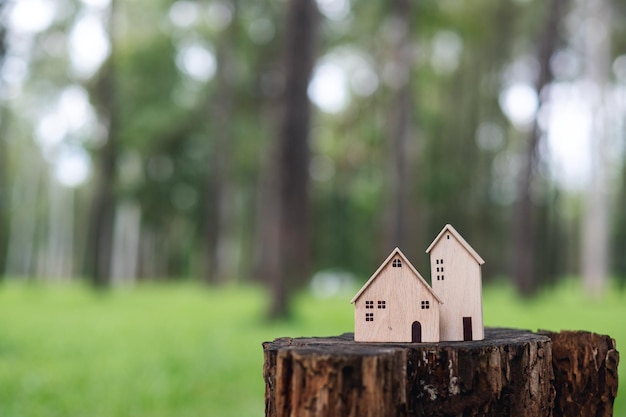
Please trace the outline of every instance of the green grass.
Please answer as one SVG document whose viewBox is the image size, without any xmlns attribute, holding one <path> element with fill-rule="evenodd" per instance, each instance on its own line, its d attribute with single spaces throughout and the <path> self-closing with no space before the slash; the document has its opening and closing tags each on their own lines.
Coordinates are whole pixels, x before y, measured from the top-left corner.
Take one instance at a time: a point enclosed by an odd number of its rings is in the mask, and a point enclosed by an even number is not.
<svg viewBox="0 0 626 417">
<path fill-rule="evenodd" d="M 292 321 L 270 324 L 265 321 L 266 299 L 263 291 L 250 287 L 213 290 L 190 284 L 149 286 L 98 294 L 78 285 L 54 287 L 31 285 L 6 284 L 0 287 L 0 417 L 89 416 L 181 416 L 260 416 L 264 415 L 262 367 L 263 357 L 261 343 L 279 336 L 332 335 L 352 330 L 353 322 L 352 306 L 348 302 L 352 294 L 328 300 L 318 300 L 307 295 L 299 296 Z M 489 287 L 483 292 L 486 325 L 538 329 L 583 329 L 611 335 L 617 340 L 618 350 L 626 341 L 626 293 L 614 290 L 602 301 L 587 300 L 577 285 L 569 283 L 544 293 L 532 301 L 519 301 L 508 287 Z M 618 396 L 615 416 L 626 416 L 626 402 L 623 393 Z"/>
</svg>

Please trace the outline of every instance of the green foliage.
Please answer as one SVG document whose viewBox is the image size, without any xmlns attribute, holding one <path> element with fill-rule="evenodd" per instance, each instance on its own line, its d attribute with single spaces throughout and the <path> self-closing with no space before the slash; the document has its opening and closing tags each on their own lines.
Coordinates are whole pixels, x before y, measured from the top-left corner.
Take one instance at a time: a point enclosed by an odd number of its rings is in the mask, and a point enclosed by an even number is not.
<svg viewBox="0 0 626 417">
<path fill-rule="evenodd" d="M 192 285 L 158 285 L 98 294 L 79 286 L 59 287 L 9 284 L 0 287 L 0 411 L 2 417 L 97 416 L 243 416 L 262 415 L 264 384 L 262 377 L 262 342 L 281 336 L 323 336 L 352 331 L 353 315 L 349 294 L 334 299 L 320 300 L 308 295 L 298 296 L 291 321 L 270 324 L 265 321 L 265 293 L 259 289 L 249 287 L 214 290 Z M 618 350 L 626 340 L 626 331 L 620 319 L 626 316 L 626 292 L 612 291 L 605 300 L 591 301 L 585 297 L 580 287 L 572 281 L 546 291 L 534 300 L 520 301 L 509 286 L 493 286 L 486 288 L 484 295 L 486 325 L 538 329 L 583 329 L 611 335 L 617 340 Z M 615 417 L 626 417 L 626 404 L 622 392 L 617 401 Z"/>
</svg>

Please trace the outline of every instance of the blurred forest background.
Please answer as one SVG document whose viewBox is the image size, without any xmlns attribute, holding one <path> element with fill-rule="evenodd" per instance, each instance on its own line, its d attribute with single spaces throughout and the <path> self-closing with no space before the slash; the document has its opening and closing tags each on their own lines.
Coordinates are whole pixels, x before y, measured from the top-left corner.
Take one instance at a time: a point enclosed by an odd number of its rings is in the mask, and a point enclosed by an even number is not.
<svg viewBox="0 0 626 417">
<path fill-rule="evenodd" d="M 12 280 L 88 280 L 99 288 L 139 281 L 194 279 L 212 285 L 260 281 L 273 290 L 272 315 L 287 313 L 289 294 L 315 276 L 326 283 L 369 276 L 394 246 L 401 246 L 419 270 L 428 271 L 425 248 L 447 222 L 453 224 L 485 259 L 484 281 L 509 280 L 525 296 L 568 276 L 580 276 L 589 292 L 601 295 L 610 279 L 626 281 L 626 178 L 624 144 L 626 127 L 626 2 L 602 0 L 407 1 L 321 0 L 0 0 L 2 24 L 0 53 L 0 276 Z"/>
</svg>

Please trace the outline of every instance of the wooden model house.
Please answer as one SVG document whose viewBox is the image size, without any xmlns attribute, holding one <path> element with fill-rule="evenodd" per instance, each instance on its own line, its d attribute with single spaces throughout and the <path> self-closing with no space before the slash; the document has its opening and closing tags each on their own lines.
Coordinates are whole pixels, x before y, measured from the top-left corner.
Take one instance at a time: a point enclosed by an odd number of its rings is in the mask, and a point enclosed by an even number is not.
<svg viewBox="0 0 626 417">
<path fill-rule="evenodd" d="M 431 272 L 431 281 L 434 292 L 443 300 L 443 304 L 440 308 L 440 340 L 445 341 L 476 340 L 484 340 L 484 333 L 482 307 L 482 290 L 481 267 L 484 261 L 452 226 L 447 224 L 430 245 L 426 251 L 430 256 Z"/>
<path fill-rule="evenodd" d="M 393 251 L 350 302 L 355 304 L 355 342 L 426 342 L 476 340 L 482 340 L 484 336 L 482 308 L 482 288 L 480 266 L 485 262 L 480 257 L 452 226 L 447 224 L 428 248 L 426 252 L 430 254 L 432 289 L 398 248 Z"/>
<path fill-rule="evenodd" d="M 397 247 L 382 264 L 351 301 L 355 306 L 355 341 L 368 342 L 436 342 L 440 340 L 439 311 L 441 301 L 428 284 Z"/>
</svg>

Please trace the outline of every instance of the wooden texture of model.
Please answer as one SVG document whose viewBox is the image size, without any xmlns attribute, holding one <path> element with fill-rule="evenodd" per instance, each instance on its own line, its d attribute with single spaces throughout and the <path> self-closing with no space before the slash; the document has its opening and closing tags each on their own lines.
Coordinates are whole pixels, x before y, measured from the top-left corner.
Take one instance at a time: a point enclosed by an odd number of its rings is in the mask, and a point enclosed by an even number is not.
<svg viewBox="0 0 626 417">
<path fill-rule="evenodd" d="M 440 340 L 439 311 L 441 301 L 428 284 L 397 247 L 382 264 L 351 301 L 355 306 L 355 341 L 370 342 L 436 342 Z"/>
<path fill-rule="evenodd" d="M 431 280 L 433 291 L 444 301 L 440 308 L 440 341 L 459 341 L 484 340 L 484 332 L 482 306 L 482 290 L 481 267 L 484 261 L 453 227 L 447 224 L 431 244 L 426 251 L 430 255 L 431 273 Z"/>
<path fill-rule="evenodd" d="M 355 328 L 354 339 L 358 342 L 426 342 L 483 340 L 484 336 L 482 301 L 481 266 L 484 262 L 481 258 L 452 226 L 448 224 L 442 230 L 425 252 L 430 254 L 432 288 L 397 247 L 388 257 L 354 297 L 351 301 L 355 306 Z"/>
</svg>

